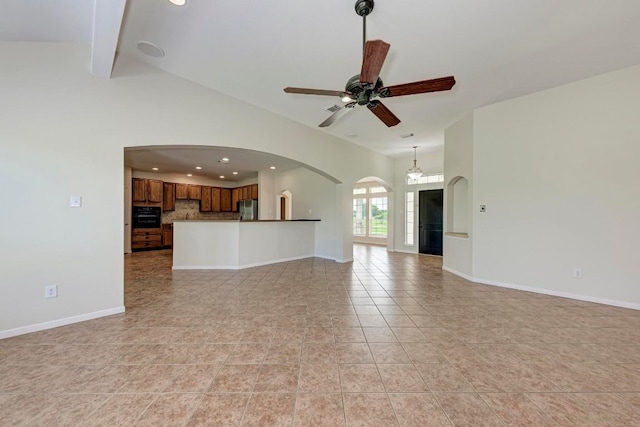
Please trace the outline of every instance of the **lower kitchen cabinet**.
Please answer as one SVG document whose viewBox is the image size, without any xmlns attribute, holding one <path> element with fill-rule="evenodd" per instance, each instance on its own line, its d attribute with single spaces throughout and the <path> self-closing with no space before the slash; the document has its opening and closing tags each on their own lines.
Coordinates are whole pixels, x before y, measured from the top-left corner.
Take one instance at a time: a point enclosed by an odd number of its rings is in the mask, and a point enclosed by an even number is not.
<svg viewBox="0 0 640 427">
<path fill-rule="evenodd" d="M 173 237 L 173 224 L 163 224 L 162 229 L 162 244 L 163 248 L 172 247 Z"/>
<path fill-rule="evenodd" d="M 157 249 L 162 247 L 162 233 L 161 228 L 139 228 L 137 229 L 133 229 L 132 234 L 132 250 L 151 249 Z"/>
</svg>

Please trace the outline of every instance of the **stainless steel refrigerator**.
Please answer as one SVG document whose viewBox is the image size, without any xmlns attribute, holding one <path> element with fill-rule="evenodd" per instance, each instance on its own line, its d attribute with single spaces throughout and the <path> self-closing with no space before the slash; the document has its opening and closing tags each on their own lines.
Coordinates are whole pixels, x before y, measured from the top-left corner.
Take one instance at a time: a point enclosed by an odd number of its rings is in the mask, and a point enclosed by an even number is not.
<svg viewBox="0 0 640 427">
<path fill-rule="evenodd" d="M 240 220 L 247 221 L 258 220 L 258 200 L 244 200 L 238 202 L 238 211 L 240 214 Z"/>
</svg>

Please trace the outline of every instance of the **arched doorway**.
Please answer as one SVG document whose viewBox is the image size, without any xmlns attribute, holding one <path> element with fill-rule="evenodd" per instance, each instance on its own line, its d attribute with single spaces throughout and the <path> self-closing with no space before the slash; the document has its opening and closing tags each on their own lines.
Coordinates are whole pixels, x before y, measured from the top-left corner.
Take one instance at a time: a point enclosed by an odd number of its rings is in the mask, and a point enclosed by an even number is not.
<svg viewBox="0 0 640 427">
<path fill-rule="evenodd" d="M 376 177 L 366 177 L 359 180 L 353 187 L 353 222 L 352 227 L 354 243 L 360 243 L 390 246 L 393 241 L 393 232 L 392 210 L 393 206 L 392 191 L 391 187 L 381 179 Z"/>
<path fill-rule="evenodd" d="M 283 190 L 278 196 L 276 207 L 276 215 L 277 219 L 284 220 L 292 220 L 292 204 L 293 200 L 292 197 L 292 193 L 288 190 Z"/>
</svg>

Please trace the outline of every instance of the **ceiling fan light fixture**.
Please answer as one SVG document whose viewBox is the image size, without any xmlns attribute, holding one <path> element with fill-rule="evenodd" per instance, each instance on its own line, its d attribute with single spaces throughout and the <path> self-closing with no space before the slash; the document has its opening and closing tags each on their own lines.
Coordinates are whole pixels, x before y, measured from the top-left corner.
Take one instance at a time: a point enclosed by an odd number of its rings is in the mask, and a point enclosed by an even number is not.
<svg viewBox="0 0 640 427">
<path fill-rule="evenodd" d="M 344 93 L 342 94 L 341 95 L 341 101 L 345 103 L 353 102 L 354 100 L 348 93 Z"/>
<path fill-rule="evenodd" d="M 417 146 L 414 146 L 414 155 L 413 166 L 407 170 L 407 175 L 410 179 L 415 180 L 416 180 L 422 176 L 423 176 L 423 172 L 422 172 L 421 168 L 417 167 L 416 162 L 417 164 L 416 156 Z"/>
</svg>

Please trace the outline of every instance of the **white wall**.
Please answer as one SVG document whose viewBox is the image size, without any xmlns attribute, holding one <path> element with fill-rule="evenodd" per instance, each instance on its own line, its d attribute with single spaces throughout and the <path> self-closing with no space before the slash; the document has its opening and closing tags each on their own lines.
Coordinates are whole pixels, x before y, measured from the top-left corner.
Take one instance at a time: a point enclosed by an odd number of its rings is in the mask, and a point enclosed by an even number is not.
<svg viewBox="0 0 640 427">
<path fill-rule="evenodd" d="M 418 207 L 420 191 L 442 189 L 443 183 L 431 183 L 425 184 L 407 185 L 407 177 L 406 172 L 413 164 L 413 154 L 409 156 L 395 159 L 395 183 L 394 192 L 391 196 L 395 199 L 394 231 L 394 250 L 401 252 L 418 253 L 418 242 L 419 237 L 418 232 L 419 214 Z M 417 166 L 420 167 L 425 175 L 434 175 L 443 173 L 444 164 L 444 146 L 439 146 L 422 149 L 418 149 L 416 154 Z M 414 211 L 415 215 L 414 226 L 414 245 L 405 245 L 405 236 L 406 230 L 405 225 L 406 217 L 405 194 L 410 191 L 414 192 Z"/>
<path fill-rule="evenodd" d="M 276 219 L 276 198 L 274 177 L 276 173 L 272 170 L 264 170 L 258 172 L 258 189 L 259 193 L 258 214 L 259 219 L 264 220 L 271 220 Z"/>
<path fill-rule="evenodd" d="M 292 194 L 292 219 L 321 219 L 316 225 L 316 243 L 315 252 L 317 256 L 326 258 L 335 259 L 335 242 L 332 236 L 336 236 L 336 219 L 337 213 L 336 197 L 337 185 L 321 175 L 303 168 L 295 169 L 274 174 L 274 198 L 287 189 Z"/>
<path fill-rule="evenodd" d="M 633 67 L 475 110 L 473 121 L 473 144 L 474 176 L 470 184 L 473 194 L 473 262 L 472 275 L 476 281 L 640 308 L 640 265 L 637 259 L 637 243 L 640 237 L 640 201 L 638 187 L 640 169 L 637 164 L 640 157 L 640 67 Z M 469 149 L 449 156 L 446 150 L 445 165 L 451 160 L 462 161 L 470 156 Z M 445 254 L 445 265 L 449 265 L 452 257 L 465 256 L 462 250 L 450 247 Z M 575 268 L 583 269 L 583 279 L 573 278 Z M 487 205 L 486 213 L 479 213 L 479 204 Z M 449 147 L 450 139 L 446 139 L 445 150 Z"/>
<path fill-rule="evenodd" d="M 477 110 L 475 118 L 475 200 L 487 206 L 487 213 L 474 215 L 474 276 L 488 280 L 602 299 L 626 302 L 640 305 L 640 264 L 637 257 L 640 234 L 640 193 L 638 189 L 640 149 L 640 67 L 634 67 Z M 571 277 L 575 268 L 583 269 L 583 279 Z"/>
<path fill-rule="evenodd" d="M 0 118 L 0 175 L 4 185 L 0 186 L 0 200 L 22 209 L 0 209 L 0 250 L 3 266 L 0 281 L 0 337 L 23 332 L 37 323 L 48 322 L 38 328 L 73 318 L 121 310 L 123 305 L 123 253 L 124 147 L 183 144 L 240 147 L 271 153 L 296 160 L 322 171 L 350 187 L 360 176 L 374 175 L 389 179 L 393 177 L 393 162 L 390 158 L 176 77 L 124 58 L 118 60 L 111 81 L 93 76 L 86 70 L 91 51 L 85 46 L 43 43 L 0 43 L 0 91 L 4 108 Z M 332 229 L 323 247 L 336 259 L 351 258 L 351 244 L 346 245 L 343 229 Z M 44 300 L 44 286 L 52 283 L 60 285 L 59 298 Z M 68 207 L 70 195 L 83 195 L 83 208 L 74 209 Z"/>
<path fill-rule="evenodd" d="M 444 160 L 444 181 L 445 187 L 443 206 L 444 204 L 444 230 L 450 230 L 449 221 L 453 221 L 453 217 L 450 213 L 452 202 L 447 190 L 447 185 L 458 177 L 463 177 L 467 179 L 468 201 L 467 207 L 470 211 L 467 218 L 472 218 L 473 203 L 474 163 L 473 165 L 474 153 L 473 139 L 474 119 L 473 114 L 469 114 L 445 131 Z M 471 277 L 473 273 L 472 253 L 473 225 L 472 221 L 467 231 L 468 237 L 458 237 L 445 234 L 443 241 L 443 268 L 456 272 L 466 277 Z"/>
</svg>

